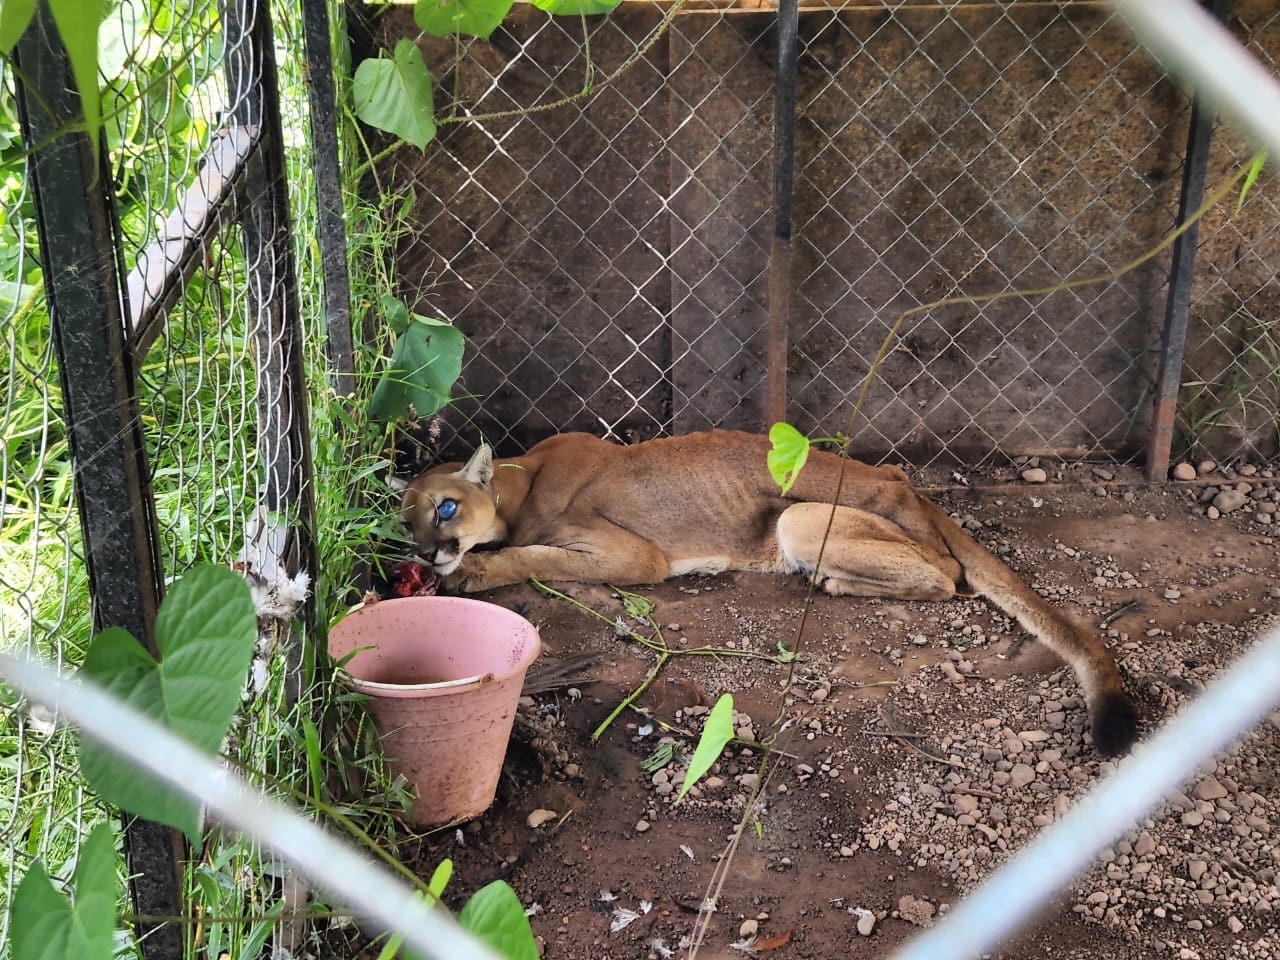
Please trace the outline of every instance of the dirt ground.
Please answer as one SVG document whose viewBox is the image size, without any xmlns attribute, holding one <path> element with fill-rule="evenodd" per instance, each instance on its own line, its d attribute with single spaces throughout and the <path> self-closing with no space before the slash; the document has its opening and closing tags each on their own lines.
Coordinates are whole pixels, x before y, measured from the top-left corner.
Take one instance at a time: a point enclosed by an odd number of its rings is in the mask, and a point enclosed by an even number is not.
<svg viewBox="0 0 1280 960">
<path fill-rule="evenodd" d="M 652 669 L 654 653 L 571 604 L 524 586 L 494 591 L 487 599 L 519 608 L 541 629 L 545 664 L 596 651 L 602 658 L 559 690 L 538 695 L 522 709 L 495 807 L 479 821 L 427 837 L 402 853 L 425 876 L 446 855 L 455 861 L 453 897 L 503 877 L 535 911 L 531 921 L 545 957 L 595 960 L 684 956 L 699 906 L 709 895 L 758 769 L 761 750 L 736 742 L 679 807 L 671 804 L 708 707 L 724 692 L 733 693 L 744 738 L 765 737 L 780 710 L 785 722 L 756 812 L 728 865 L 700 957 L 884 957 L 938 917 L 1113 768 L 1091 751 L 1080 694 L 1069 671 L 982 600 L 934 604 L 816 597 L 804 628 L 791 689 L 786 665 L 734 655 L 794 647 L 806 595 L 800 578 L 731 574 L 680 579 L 640 591 L 657 605 L 653 617 L 672 648 L 720 647 L 720 656 L 674 656 L 650 688 L 593 743 L 590 733 Z M 940 492 L 936 498 L 1047 597 L 1105 630 L 1150 727 L 1192 697 L 1277 617 L 1280 583 L 1271 518 L 1279 495 L 1272 472 L 1207 472 L 1193 482 L 1152 489 L 1126 485 L 1124 470 L 1078 467 L 1035 486 L 1015 473 L 971 479 L 976 488 Z M 999 957 L 1272 957 L 1280 954 L 1278 866 L 1280 719 L 1277 712 L 1111 848 Z M 623 607 L 606 587 L 562 585 L 568 594 L 614 620 Z M 641 766 L 661 750 L 663 737 L 675 737 L 674 763 L 655 771 Z M 535 810 L 554 812 L 538 827 L 528 825 Z"/>
</svg>

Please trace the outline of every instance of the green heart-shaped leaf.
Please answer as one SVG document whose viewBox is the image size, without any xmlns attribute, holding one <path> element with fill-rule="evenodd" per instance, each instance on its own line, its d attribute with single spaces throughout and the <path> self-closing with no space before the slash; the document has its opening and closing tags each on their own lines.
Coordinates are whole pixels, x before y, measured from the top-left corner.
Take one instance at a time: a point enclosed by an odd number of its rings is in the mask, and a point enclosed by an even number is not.
<svg viewBox="0 0 1280 960">
<path fill-rule="evenodd" d="M 25 31 L 35 12 L 37 0 L 4 0 L 0 7 L 0 54 L 8 54 Z"/>
<path fill-rule="evenodd" d="M 238 707 L 256 636 L 256 613 L 247 585 L 235 572 L 221 566 L 196 566 L 176 584 L 162 604 L 156 620 L 156 642 L 161 658 L 159 664 L 125 629 L 105 629 L 91 642 L 81 673 L 208 754 L 216 754 Z M 90 786 L 105 800 L 139 816 L 177 827 L 198 843 L 200 826 L 199 806 L 159 780 L 120 761 L 110 750 L 88 738 L 82 738 L 80 748 L 81 769 Z"/>
<path fill-rule="evenodd" d="M 772 477 L 780 485 L 783 496 L 789 491 L 801 469 L 807 460 L 810 450 L 810 441 L 794 427 L 784 422 L 780 422 L 773 425 L 769 433 L 771 448 L 767 456 L 767 464 Z"/>
<path fill-rule="evenodd" d="M 460 925 L 492 948 L 506 960 L 538 960 L 538 951 L 525 910 L 514 890 L 505 881 L 497 880 L 480 889 L 468 901 L 458 917 Z"/>
<path fill-rule="evenodd" d="M 38 860 L 32 864 L 15 893 L 12 905 L 11 927 L 13 955 L 17 960 L 109 960 L 113 956 L 117 898 L 116 857 L 111 828 L 104 823 L 94 827 L 80 852 L 74 879 L 74 905 L 53 886 L 42 864 Z"/>
<path fill-rule="evenodd" d="M 353 106 L 359 119 L 369 125 L 396 135 L 422 149 L 436 136 L 436 130 L 431 77 L 420 50 L 412 40 L 402 39 L 396 45 L 392 59 L 374 58 L 364 60 L 357 68 L 352 86 Z"/>
<path fill-rule="evenodd" d="M 445 37 L 457 34 L 467 34 L 487 41 L 495 28 L 500 24 L 512 7 L 514 0 L 417 0 L 414 11 L 414 18 L 419 27 L 434 36 Z"/>
<path fill-rule="evenodd" d="M 369 413 L 373 419 L 385 422 L 405 417 L 411 404 L 418 416 L 429 416 L 437 412 L 448 402 L 453 385 L 460 375 L 464 344 L 462 333 L 445 321 L 412 314 L 413 323 L 397 338 L 388 370 L 379 380 L 369 404 Z"/>
<path fill-rule="evenodd" d="M 618 6 L 621 0 L 531 0 L 533 5 L 553 15 L 563 16 L 608 14 Z"/>
<path fill-rule="evenodd" d="M 49 0 L 50 10 L 71 62 L 72 70 L 80 96 L 88 136 L 96 153 L 99 144 L 98 133 L 101 125 L 100 112 L 100 93 L 98 83 L 98 35 L 100 25 L 107 11 L 107 3 L 102 0 Z"/>
</svg>

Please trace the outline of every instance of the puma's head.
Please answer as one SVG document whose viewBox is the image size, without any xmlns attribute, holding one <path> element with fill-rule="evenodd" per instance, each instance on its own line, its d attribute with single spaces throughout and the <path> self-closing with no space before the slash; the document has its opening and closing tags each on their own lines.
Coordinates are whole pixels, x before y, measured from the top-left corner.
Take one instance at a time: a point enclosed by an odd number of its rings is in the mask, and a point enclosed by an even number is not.
<svg viewBox="0 0 1280 960">
<path fill-rule="evenodd" d="M 402 502 L 401 521 L 416 543 L 420 555 L 441 576 L 451 574 L 459 565 L 464 554 L 484 539 L 494 525 L 496 508 L 492 491 L 493 464 L 491 447 L 483 443 L 461 469 L 437 468 L 418 477 L 406 488 Z"/>
</svg>

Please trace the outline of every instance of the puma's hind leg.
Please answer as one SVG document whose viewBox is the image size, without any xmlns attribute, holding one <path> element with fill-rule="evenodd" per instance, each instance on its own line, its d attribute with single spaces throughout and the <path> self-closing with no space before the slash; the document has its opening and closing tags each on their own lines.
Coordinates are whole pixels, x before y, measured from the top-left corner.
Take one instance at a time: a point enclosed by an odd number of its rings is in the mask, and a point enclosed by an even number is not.
<svg viewBox="0 0 1280 960">
<path fill-rule="evenodd" d="M 942 601 L 954 597 L 962 574 L 958 561 L 908 537 L 899 527 L 879 516 L 851 507 L 837 506 L 832 520 L 831 505 L 813 502 L 793 504 L 782 513 L 777 523 L 778 544 L 787 567 L 816 575 L 826 593 L 914 600 Z M 824 550 L 821 543 L 830 519 L 832 525 Z"/>
</svg>

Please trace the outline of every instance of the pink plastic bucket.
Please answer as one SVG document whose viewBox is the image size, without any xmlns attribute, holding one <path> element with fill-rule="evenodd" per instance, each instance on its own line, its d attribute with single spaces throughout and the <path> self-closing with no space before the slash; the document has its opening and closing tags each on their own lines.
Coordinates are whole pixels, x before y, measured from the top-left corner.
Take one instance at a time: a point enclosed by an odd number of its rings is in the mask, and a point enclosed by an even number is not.
<svg viewBox="0 0 1280 960">
<path fill-rule="evenodd" d="M 335 661 L 364 646 L 346 665 L 352 688 L 371 697 L 369 705 L 392 771 L 403 775 L 418 793 L 412 816 L 419 825 L 433 826 L 471 819 L 481 815 L 493 802 L 526 671 L 541 650 L 538 632 L 525 618 L 501 606 L 463 597 L 413 597 L 376 602 L 350 613 L 329 631 L 328 650 Z"/>
</svg>

